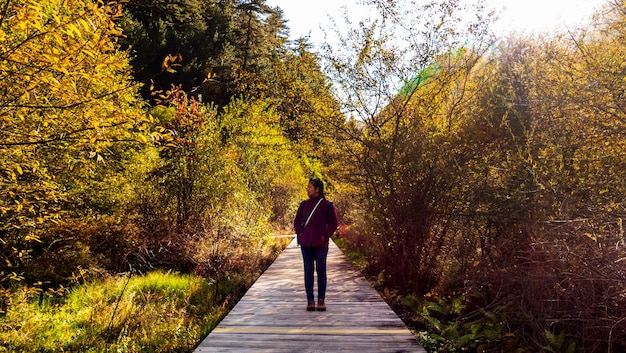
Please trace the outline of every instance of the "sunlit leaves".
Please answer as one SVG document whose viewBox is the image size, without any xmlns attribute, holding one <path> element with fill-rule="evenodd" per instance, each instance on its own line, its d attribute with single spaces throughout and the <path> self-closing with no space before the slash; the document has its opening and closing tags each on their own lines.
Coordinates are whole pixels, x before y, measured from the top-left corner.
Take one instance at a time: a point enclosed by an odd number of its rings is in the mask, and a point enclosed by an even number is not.
<svg viewBox="0 0 626 353">
<path fill-rule="evenodd" d="M 559 321 L 568 336 L 577 337 L 575 348 L 598 349 L 597 344 L 623 324 L 623 299 L 614 293 L 624 291 L 623 281 L 624 235 L 622 221 L 625 213 L 626 145 L 624 137 L 625 47 L 623 1 L 606 7 L 597 26 L 548 37 L 510 38 L 486 53 L 460 52 L 456 55 L 432 56 L 431 74 L 419 74 L 398 97 L 394 91 L 380 90 L 393 99 L 374 115 L 365 114 L 349 128 L 352 146 L 348 153 L 361 167 L 371 235 L 369 239 L 377 242 L 382 249 L 373 262 L 386 264 L 381 280 L 409 291 L 433 290 L 441 295 L 464 291 L 498 296 L 511 305 L 512 317 L 522 312 L 533 320 L 522 320 L 513 331 L 525 335 L 545 336 L 554 350 L 572 350 L 574 346 L 541 331 Z M 371 73 L 375 70 L 353 70 L 353 66 L 385 63 L 385 57 L 370 48 L 375 43 L 364 36 L 348 59 L 332 55 L 340 79 L 353 83 L 354 97 L 366 91 L 363 82 L 376 82 L 354 73 Z M 549 306 L 527 307 L 531 301 L 554 303 Z M 573 323 L 564 320 L 590 310 Z M 381 3 L 381 8 L 392 7 L 397 1 Z M 593 338 L 580 333 L 589 331 L 597 332 Z M 387 16 L 398 16 L 400 12 L 389 11 Z M 622 340 L 613 347 L 623 347 Z"/>
<path fill-rule="evenodd" d="M 136 133 L 149 127 L 143 123 L 144 116 L 139 109 L 125 53 L 116 50 L 116 37 L 121 33 L 114 22 L 121 16 L 121 3 L 103 3 L 86 0 L 54 1 L 28 1 L 0 0 L 0 7 L 5 10 L 0 18 L 0 89 L 0 176 L 0 232 L 17 238 L 21 247 L 35 239 L 25 234 L 47 222 L 54 222 L 60 217 L 64 203 L 71 202 L 67 192 L 80 180 L 84 180 L 90 164 L 103 161 L 112 142 L 138 140 Z M 71 179 L 71 185 L 63 184 Z"/>
</svg>

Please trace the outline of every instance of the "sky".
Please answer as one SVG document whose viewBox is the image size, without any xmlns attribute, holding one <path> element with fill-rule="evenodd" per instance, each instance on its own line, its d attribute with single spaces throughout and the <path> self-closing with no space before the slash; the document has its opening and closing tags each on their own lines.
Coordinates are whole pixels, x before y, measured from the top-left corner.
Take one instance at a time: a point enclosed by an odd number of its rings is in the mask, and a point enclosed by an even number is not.
<svg viewBox="0 0 626 353">
<path fill-rule="evenodd" d="M 553 31 L 564 26 L 572 27 L 591 17 L 592 12 L 610 0 L 486 0 L 493 6 L 501 11 L 499 23 L 494 26 L 495 34 L 503 36 L 512 31 L 523 32 L 527 33 Z M 324 42 L 324 35 L 320 27 L 330 28 L 332 23 L 329 18 L 335 18 L 341 22 L 340 9 L 346 5 L 351 18 L 357 19 L 361 16 L 365 18 L 367 14 L 363 6 L 358 5 L 359 0 L 318 0 L 314 1 L 292 0 L 266 0 L 266 4 L 273 7 L 279 7 L 284 11 L 284 16 L 288 21 L 287 25 L 290 29 L 290 39 L 294 39 L 304 36 L 310 35 L 311 42 L 318 44 Z"/>
</svg>

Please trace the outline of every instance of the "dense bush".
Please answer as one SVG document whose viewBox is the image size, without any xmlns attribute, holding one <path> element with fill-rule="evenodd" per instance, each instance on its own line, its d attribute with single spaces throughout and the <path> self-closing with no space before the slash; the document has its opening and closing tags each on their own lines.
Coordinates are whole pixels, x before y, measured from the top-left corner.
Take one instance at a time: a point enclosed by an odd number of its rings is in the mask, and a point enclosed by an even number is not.
<svg viewBox="0 0 626 353">
<path fill-rule="evenodd" d="M 389 104 L 375 114 L 355 105 L 364 121 L 351 123 L 339 136 L 353 143 L 345 143 L 345 158 L 358 165 L 351 180 L 361 192 L 358 204 L 365 216 L 360 225 L 351 227 L 362 234 L 346 233 L 347 247 L 362 247 L 369 264 L 365 268 L 394 306 L 405 309 L 406 320 L 425 332 L 421 336 L 430 350 L 444 352 L 460 350 L 491 352 L 510 351 L 598 352 L 623 350 L 626 345 L 623 296 L 626 276 L 620 264 L 626 256 L 622 220 L 625 214 L 623 121 L 624 53 L 626 33 L 623 4 L 615 2 L 600 13 L 595 26 L 552 37 L 514 38 L 499 42 L 494 51 L 482 52 L 480 45 L 440 53 L 396 95 L 384 90 L 390 73 L 379 74 L 380 91 L 357 85 L 369 66 L 396 67 L 389 62 L 402 53 L 370 38 L 376 30 L 357 32 L 371 41 L 354 40 L 355 47 L 371 55 L 349 56 L 361 70 L 349 71 L 339 64 L 336 69 L 365 97 L 369 91 L 384 92 Z M 370 1 L 385 9 L 398 4 Z"/>
</svg>

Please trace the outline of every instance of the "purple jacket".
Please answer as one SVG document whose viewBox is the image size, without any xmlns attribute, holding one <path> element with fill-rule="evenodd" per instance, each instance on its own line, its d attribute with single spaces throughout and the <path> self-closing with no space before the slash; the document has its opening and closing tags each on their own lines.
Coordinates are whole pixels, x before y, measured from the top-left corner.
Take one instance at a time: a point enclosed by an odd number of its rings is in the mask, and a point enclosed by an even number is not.
<svg viewBox="0 0 626 353">
<path fill-rule="evenodd" d="M 333 204 L 327 200 L 323 199 L 311 217 L 309 222 L 304 228 L 304 224 L 315 206 L 322 196 L 314 198 L 312 198 L 302 202 L 299 207 L 294 222 L 294 227 L 298 238 L 298 242 L 301 246 L 308 247 L 318 247 L 316 248 L 328 247 L 330 237 L 336 230 L 338 226 L 338 221 L 335 209 Z"/>
</svg>

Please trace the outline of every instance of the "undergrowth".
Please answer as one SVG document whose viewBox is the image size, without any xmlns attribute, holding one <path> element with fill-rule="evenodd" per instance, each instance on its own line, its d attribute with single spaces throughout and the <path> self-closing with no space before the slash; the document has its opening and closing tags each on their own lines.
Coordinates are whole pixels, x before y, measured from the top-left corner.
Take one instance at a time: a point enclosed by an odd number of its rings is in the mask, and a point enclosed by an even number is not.
<svg viewBox="0 0 626 353">
<path fill-rule="evenodd" d="M 0 318 L 0 352 L 119 352 L 132 353 L 191 352 L 219 322 L 242 296 L 265 268 L 285 245 L 278 241 L 257 268 L 247 268 L 243 271 L 229 273 L 221 282 L 217 290 L 215 281 L 201 276 L 162 271 L 157 271 L 142 275 L 124 274 L 104 277 L 70 287 L 44 291 L 31 287 L 22 287 L 11 294 L 7 308 Z"/>
<path fill-rule="evenodd" d="M 343 237 L 334 241 L 351 262 L 361 270 L 363 274 L 378 291 L 385 300 L 400 317 L 428 353 L 471 352 L 506 352 L 517 353 L 525 351 L 519 347 L 516 337 L 507 330 L 505 317 L 501 307 L 477 308 L 470 305 L 473 298 L 469 298 L 465 295 L 461 295 L 442 298 L 434 298 L 430 295 L 419 296 L 386 287 L 382 279 L 384 271 L 373 265 L 361 244 L 359 236 L 351 232 L 346 232 Z"/>
<path fill-rule="evenodd" d="M 44 293 L 29 289 L 23 289 L 13 294 L 7 314 L 0 319 L 0 352 L 52 352 L 69 351 L 92 352 L 190 352 L 222 317 L 226 310 L 225 306 L 211 307 L 211 284 L 203 278 L 175 273 L 155 272 L 142 276 L 116 276 L 85 284 L 63 291 L 51 291 Z"/>
</svg>

